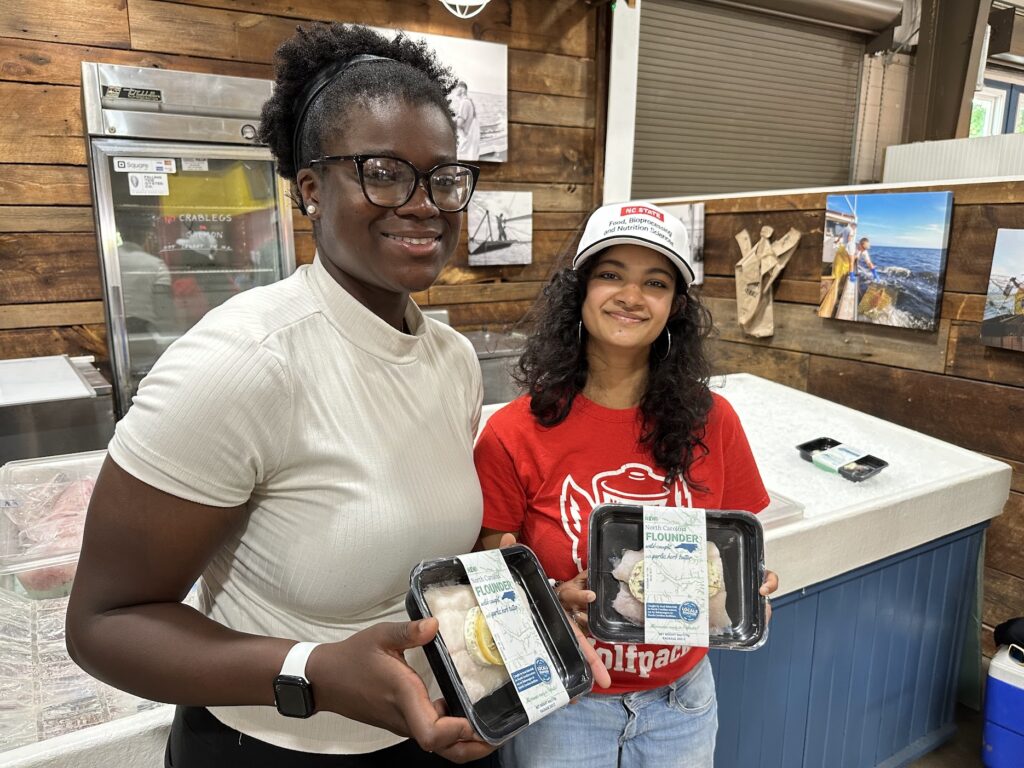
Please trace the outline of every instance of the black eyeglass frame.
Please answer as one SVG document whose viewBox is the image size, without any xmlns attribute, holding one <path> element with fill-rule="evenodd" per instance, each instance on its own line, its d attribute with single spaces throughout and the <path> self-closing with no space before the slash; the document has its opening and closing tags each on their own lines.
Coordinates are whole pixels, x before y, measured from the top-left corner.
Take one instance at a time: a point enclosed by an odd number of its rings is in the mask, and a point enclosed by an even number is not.
<svg viewBox="0 0 1024 768">
<path fill-rule="evenodd" d="M 379 207 L 393 209 L 404 206 L 411 200 L 422 180 L 426 181 L 424 188 L 431 203 L 440 210 L 448 213 L 461 212 L 467 208 L 475 191 L 481 168 L 471 164 L 454 161 L 440 163 L 426 171 L 421 171 L 412 163 L 404 159 L 388 155 L 356 155 L 328 155 L 315 158 L 309 161 L 309 166 L 353 161 L 357 171 L 361 189 L 368 202 Z M 414 182 L 406 199 L 396 205 L 383 205 L 374 201 L 366 190 L 364 175 L 364 164 L 367 160 L 379 158 L 386 159 L 402 163 L 411 168 L 414 174 Z M 430 179 L 434 172 L 447 166 L 468 169 L 472 175 L 472 185 L 465 203 L 459 209 L 446 209 L 439 205 L 434 197 Z"/>
</svg>

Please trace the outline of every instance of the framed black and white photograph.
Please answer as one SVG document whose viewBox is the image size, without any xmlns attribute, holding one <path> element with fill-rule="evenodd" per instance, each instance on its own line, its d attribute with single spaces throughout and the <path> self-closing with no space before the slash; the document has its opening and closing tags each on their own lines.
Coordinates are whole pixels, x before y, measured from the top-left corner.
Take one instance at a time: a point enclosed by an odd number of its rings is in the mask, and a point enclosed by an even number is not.
<svg viewBox="0 0 1024 768">
<path fill-rule="evenodd" d="M 506 162 L 508 158 L 508 78 L 507 45 L 447 36 L 408 32 L 410 38 L 425 41 L 436 52 L 442 63 L 452 68 L 459 83 L 448 98 L 455 116 L 458 141 L 458 159 L 470 162 Z M 382 33 L 395 34 L 395 30 L 380 29 Z"/>
<path fill-rule="evenodd" d="M 690 253 L 689 260 L 695 276 L 693 284 L 702 284 L 704 272 L 703 262 L 704 238 L 704 212 L 705 203 L 693 203 L 669 205 L 662 206 L 668 211 L 679 218 L 686 227 L 689 238 Z"/>
<path fill-rule="evenodd" d="M 471 201 L 468 211 L 469 247 L 469 266 L 520 265 L 532 263 L 532 192 L 488 191 L 477 191 Z"/>
</svg>

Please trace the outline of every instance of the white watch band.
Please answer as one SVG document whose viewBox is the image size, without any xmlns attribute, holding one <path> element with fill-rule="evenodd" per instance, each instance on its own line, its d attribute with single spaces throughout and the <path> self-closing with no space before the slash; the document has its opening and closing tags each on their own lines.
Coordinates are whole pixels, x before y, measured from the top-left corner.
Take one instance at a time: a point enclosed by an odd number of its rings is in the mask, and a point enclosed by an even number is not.
<svg viewBox="0 0 1024 768">
<path fill-rule="evenodd" d="M 320 643 L 314 642 L 299 642 L 290 649 L 284 660 L 280 673 L 281 676 L 285 676 L 300 677 L 309 682 L 305 672 L 306 664 L 309 657 L 312 652 Z"/>
</svg>

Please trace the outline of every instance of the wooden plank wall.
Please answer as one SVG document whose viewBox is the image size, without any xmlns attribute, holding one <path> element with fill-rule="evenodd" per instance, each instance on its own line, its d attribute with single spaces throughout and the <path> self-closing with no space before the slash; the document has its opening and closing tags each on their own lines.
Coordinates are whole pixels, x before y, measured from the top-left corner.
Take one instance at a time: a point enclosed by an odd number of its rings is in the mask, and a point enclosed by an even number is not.
<svg viewBox="0 0 1024 768">
<path fill-rule="evenodd" d="M 797 388 L 1007 462 L 1014 468 L 1011 495 L 1002 515 L 988 529 L 984 566 L 983 647 L 987 656 L 994 651 L 990 628 L 1006 619 L 1024 615 L 1024 353 L 989 347 L 980 343 L 980 328 L 997 228 L 1024 228 L 1024 184 L 1007 182 L 918 187 L 914 189 L 953 190 L 954 204 L 940 325 L 932 333 L 823 319 L 816 316 L 826 193 L 761 195 L 706 201 L 705 296 L 717 328 L 712 344 L 715 373 L 748 372 Z M 745 336 L 736 321 L 734 269 L 740 255 L 733 235 L 745 228 L 755 241 L 762 225 L 773 226 L 778 237 L 794 226 L 804 234 L 775 291 L 775 335 L 765 340 Z"/>
<path fill-rule="evenodd" d="M 0 358 L 67 353 L 107 356 L 100 273 L 81 115 L 80 61 L 91 61 L 242 76 L 270 78 L 273 50 L 301 23 L 311 20 L 339 20 L 502 43 L 509 46 L 509 163 L 485 163 L 480 188 L 533 191 L 534 264 L 523 267 L 468 268 L 465 231 L 459 251 L 435 288 L 416 297 L 421 303 L 449 306 L 453 323 L 464 330 L 518 320 L 599 194 L 607 40 L 607 8 L 596 8 L 580 0 L 494 0 L 473 20 L 458 20 L 436 0 L 181 0 L 170 2 L 154 0 L 0 0 L 0 255 Z M 295 213 L 296 251 L 300 264 L 312 259 L 313 245 L 307 220 Z"/>
</svg>

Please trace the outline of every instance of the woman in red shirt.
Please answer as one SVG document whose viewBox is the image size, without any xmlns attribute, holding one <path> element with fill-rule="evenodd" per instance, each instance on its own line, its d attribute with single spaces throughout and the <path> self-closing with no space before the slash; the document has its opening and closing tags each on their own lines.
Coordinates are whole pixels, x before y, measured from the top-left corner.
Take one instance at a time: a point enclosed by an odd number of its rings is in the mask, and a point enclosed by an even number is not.
<svg viewBox="0 0 1024 768">
<path fill-rule="evenodd" d="M 600 503 L 621 502 L 760 511 L 769 501 L 738 418 L 728 402 L 708 389 L 708 367 L 702 347 L 711 326 L 709 313 L 688 289 L 692 279 L 686 229 L 676 217 L 650 204 L 619 204 L 601 207 L 590 217 L 572 266 L 556 273 L 539 302 L 535 328 L 519 364 L 519 377 L 528 392 L 490 417 L 479 438 L 474 455 L 484 495 L 483 546 L 495 547 L 509 531 L 535 551 L 549 576 L 561 581 L 559 596 L 585 629 L 585 605 L 596 597 L 586 587 L 588 517 Z M 505 768 L 577 766 L 659 768 L 712 766 L 717 720 L 716 698 L 706 648 L 594 643 L 610 674 L 613 685 L 537 722 L 501 748 Z M 777 589 L 777 578 L 770 571 L 761 591 L 765 595 Z"/>
</svg>

